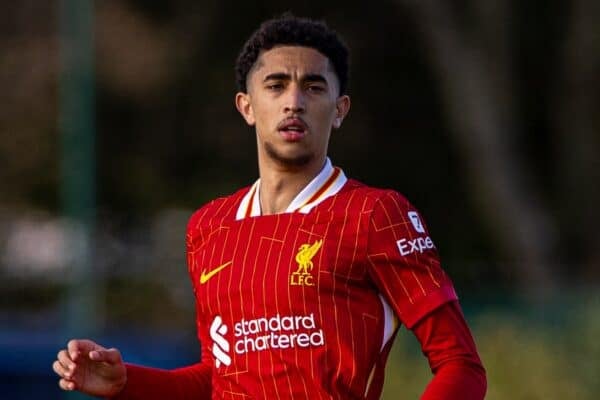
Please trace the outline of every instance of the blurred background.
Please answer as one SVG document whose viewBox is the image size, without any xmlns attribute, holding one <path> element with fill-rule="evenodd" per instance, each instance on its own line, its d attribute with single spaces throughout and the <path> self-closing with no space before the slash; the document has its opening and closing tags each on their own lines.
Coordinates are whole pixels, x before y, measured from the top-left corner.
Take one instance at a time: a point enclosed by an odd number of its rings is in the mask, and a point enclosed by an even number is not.
<svg viewBox="0 0 600 400">
<path fill-rule="evenodd" d="M 194 305 L 185 263 L 184 235 L 187 219 L 202 203 L 252 183 L 257 177 L 254 135 L 234 110 L 234 61 L 243 43 L 260 22 L 288 10 L 300 16 L 324 19 L 344 37 L 350 48 L 352 110 L 341 130 L 334 132 L 329 155 L 349 176 L 376 186 L 395 188 L 411 200 L 425 216 L 447 272 L 452 275 L 488 373 L 488 399 L 596 399 L 600 390 L 600 268 L 600 2 L 588 0 L 530 2 L 479 0 L 456 1 L 408 0 L 359 2 L 337 1 L 282 1 L 102 0 L 23 0 L 16 2 L 2 1 L 0 16 L 0 356 L 0 391 L 2 399 L 87 398 L 61 394 L 50 366 L 58 350 L 72 337 L 91 337 L 108 346 L 119 347 L 128 361 L 168 368 L 195 362 L 200 350 L 195 338 Z M 418 398 L 431 374 L 412 333 L 402 330 L 390 359 L 383 399 Z"/>
</svg>

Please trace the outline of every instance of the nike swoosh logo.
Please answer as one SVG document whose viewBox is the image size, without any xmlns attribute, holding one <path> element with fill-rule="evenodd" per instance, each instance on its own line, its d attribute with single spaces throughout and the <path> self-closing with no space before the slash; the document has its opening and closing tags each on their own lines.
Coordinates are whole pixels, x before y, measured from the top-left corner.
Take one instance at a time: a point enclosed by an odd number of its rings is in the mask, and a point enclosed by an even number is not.
<svg viewBox="0 0 600 400">
<path fill-rule="evenodd" d="M 206 269 L 203 270 L 200 277 L 200 284 L 204 284 L 205 283 L 215 275 L 225 268 L 229 266 L 232 262 L 233 261 L 230 261 L 223 264 L 218 267 L 213 269 L 206 273 Z"/>
</svg>

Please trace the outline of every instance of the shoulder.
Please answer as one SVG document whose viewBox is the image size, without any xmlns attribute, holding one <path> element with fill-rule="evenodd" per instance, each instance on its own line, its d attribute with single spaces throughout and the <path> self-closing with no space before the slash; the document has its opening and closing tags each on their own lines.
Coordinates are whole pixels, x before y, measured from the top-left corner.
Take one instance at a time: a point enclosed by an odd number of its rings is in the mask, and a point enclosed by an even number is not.
<svg viewBox="0 0 600 400">
<path fill-rule="evenodd" d="M 236 212 L 242 198 L 249 190 L 250 186 L 241 189 L 230 195 L 217 198 L 203 205 L 192 214 L 189 220 L 187 228 L 188 232 L 192 230 L 200 228 L 204 224 L 217 221 L 221 221 L 223 222 L 230 219 L 235 219 Z"/>
<path fill-rule="evenodd" d="M 386 188 L 382 188 L 370 186 L 356 180 L 350 179 L 340 194 L 352 199 L 352 201 L 358 201 L 365 205 L 362 208 L 363 212 L 372 212 L 381 209 L 403 211 L 408 211 L 414 208 L 407 198 L 402 194 L 395 190 Z"/>
<path fill-rule="evenodd" d="M 411 226 L 419 233 L 423 233 L 428 229 L 424 219 L 418 209 L 401 193 L 393 189 L 368 186 L 360 182 L 353 180 L 349 180 L 343 191 L 347 197 L 346 202 L 351 204 L 350 209 L 355 210 L 368 215 L 369 226 L 369 230 L 380 231 L 386 227 L 391 227 L 395 229 L 410 229 Z"/>
</svg>

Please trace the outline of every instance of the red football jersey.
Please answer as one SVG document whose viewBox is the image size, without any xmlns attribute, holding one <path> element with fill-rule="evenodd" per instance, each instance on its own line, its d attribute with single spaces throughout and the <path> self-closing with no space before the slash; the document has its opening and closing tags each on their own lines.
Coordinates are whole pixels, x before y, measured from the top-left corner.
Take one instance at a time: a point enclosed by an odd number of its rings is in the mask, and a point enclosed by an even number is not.
<svg viewBox="0 0 600 400">
<path fill-rule="evenodd" d="M 212 399 L 379 399 L 383 383 L 383 367 L 400 322 L 410 328 L 424 316 L 439 306 L 457 298 L 451 282 L 440 266 L 437 251 L 418 212 L 398 192 L 372 188 L 348 178 L 328 161 L 324 169 L 294 200 L 284 214 L 260 215 L 259 181 L 229 197 L 218 199 L 206 205 L 193 215 L 188 226 L 187 238 L 189 270 L 197 302 L 197 329 L 203 352 L 203 362 L 212 365 Z"/>
</svg>

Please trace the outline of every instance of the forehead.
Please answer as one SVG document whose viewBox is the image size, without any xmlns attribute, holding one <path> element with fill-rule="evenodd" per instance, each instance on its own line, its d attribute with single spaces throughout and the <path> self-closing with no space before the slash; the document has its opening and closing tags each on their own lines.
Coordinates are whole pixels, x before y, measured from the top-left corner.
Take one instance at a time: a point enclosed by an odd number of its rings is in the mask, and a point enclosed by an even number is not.
<svg viewBox="0 0 600 400">
<path fill-rule="evenodd" d="M 314 74 L 317 73 L 326 76 L 333 73 L 329 60 L 326 56 L 313 48 L 298 46 L 278 46 L 261 53 L 253 69 L 254 75 L 263 76 L 271 73 L 282 72 L 294 75 Z"/>
</svg>

